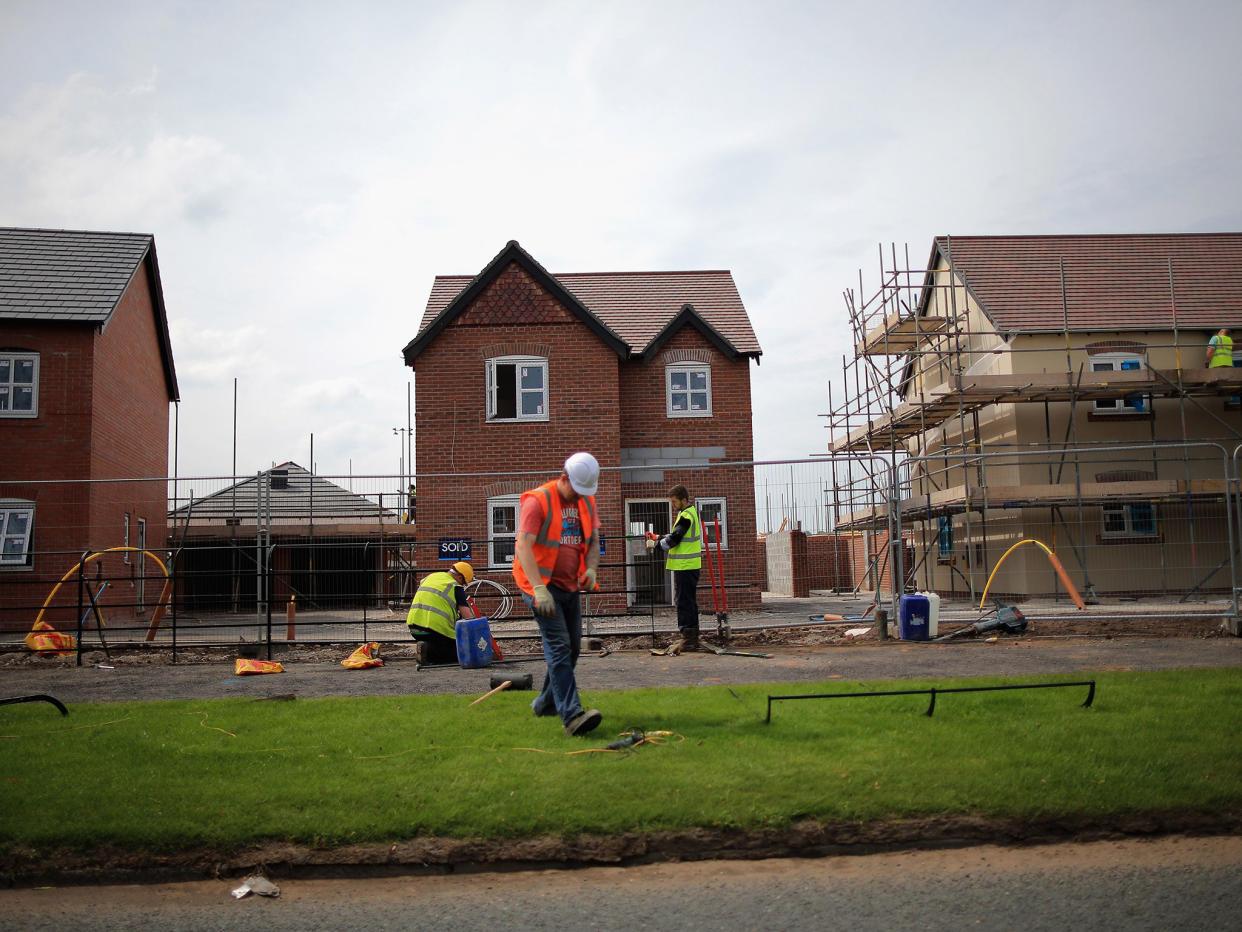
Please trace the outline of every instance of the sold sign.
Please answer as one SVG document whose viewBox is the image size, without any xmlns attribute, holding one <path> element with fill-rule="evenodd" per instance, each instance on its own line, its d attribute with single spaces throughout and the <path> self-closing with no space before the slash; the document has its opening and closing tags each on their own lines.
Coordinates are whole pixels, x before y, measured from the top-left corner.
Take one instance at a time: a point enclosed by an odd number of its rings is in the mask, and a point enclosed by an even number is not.
<svg viewBox="0 0 1242 932">
<path fill-rule="evenodd" d="M 440 538 L 438 542 L 439 548 L 439 561 L 469 561 L 471 557 L 471 540 L 467 538 Z"/>
</svg>

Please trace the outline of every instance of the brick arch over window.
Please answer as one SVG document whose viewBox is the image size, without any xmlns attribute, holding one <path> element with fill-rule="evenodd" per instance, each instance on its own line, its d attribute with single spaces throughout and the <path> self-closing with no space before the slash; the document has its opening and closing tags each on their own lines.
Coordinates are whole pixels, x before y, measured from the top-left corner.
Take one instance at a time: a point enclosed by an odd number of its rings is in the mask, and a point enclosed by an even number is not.
<svg viewBox="0 0 1242 932">
<path fill-rule="evenodd" d="M 1134 469 L 1119 469 L 1111 471 L 1098 473 L 1095 476 L 1095 481 L 1100 483 L 1137 481 L 1151 481 L 1156 479 L 1156 475 L 1153 471 Z"/>
<path fill-rule="evenodd" d="M 705 365 L 712 365 L 714 353 L 710 350 L 701 348 L 687 348 L 670 350 L 660 355 L 657 361 L 657 365 L 667 365 L 686 362 L 699 363 Z"/>
<path fill-rule="evenodd" d="M 521 356 L 551 358 L 553 345 L 535 342 L 510 341 L 501 343 L 492 344 L 481 347 L 480 352 L 481 358 L 485 359 L 507 356 Z"/>
<path fill-rule="evenodd" d="M 1089 356 L 1105 354 L 1122 354 L 1145 355 L 1148 349 L 1147 344 L 1135 341 L 1123 340 L 1110 340 L 1087 344 L 1084 348 Z"/>
<path fill-rule="evenodd" d="M 518 495 L 542 483 L 538 480 L 533 478 L 527 481 L 501 481 L 484 486 L 483 491 L 485 498 L 493 498 L 511 495 Z"/>
</svg>

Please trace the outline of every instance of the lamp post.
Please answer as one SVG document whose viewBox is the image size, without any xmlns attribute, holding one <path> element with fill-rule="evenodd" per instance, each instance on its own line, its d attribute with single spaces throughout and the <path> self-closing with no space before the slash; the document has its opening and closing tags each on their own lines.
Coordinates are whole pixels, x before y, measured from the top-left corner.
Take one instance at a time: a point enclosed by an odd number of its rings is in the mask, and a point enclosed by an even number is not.
<svg viewBox="0 0 1242 932">
<path fill-rule="evenodd" d="M 409 430 L 404 427 L 393 427 L 393 434 L 399 437 L 400 444 L 399 453 L 399 460 L 400 478 L 398 492 L 398 514 L 405 506 L 405 497 L 407 488 L 406 473 L 406 436 Z"/>
</svg>

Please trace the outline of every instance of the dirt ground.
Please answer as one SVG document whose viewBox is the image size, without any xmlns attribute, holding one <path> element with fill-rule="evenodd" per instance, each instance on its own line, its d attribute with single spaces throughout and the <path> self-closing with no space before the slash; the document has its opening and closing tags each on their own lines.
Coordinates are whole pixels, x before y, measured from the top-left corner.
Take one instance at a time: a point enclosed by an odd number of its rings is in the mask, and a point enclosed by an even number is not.
<svg viewBox="0 0 1242 932">
<path fill-rule="evenodd" d="M 573 864 L 620 864 L 716 858 L 758 858 L 965 843 L 1242 833 L 1241 812 L 1216 814 L 1152 813 L 1095 822 L 1066 819 L 1002 823 L 970 816 L 857 824 L 800 823 L 784 831 L 699 830 L 566 838 L 552 836 L 504 842 L 484 839 L 416 838 L 385 845 L 364 845 L 327 849 L 272 843 L 238 851 L 197 848 L 170 855 L 118 850 L 104 845 L 89 851 L 10 851 L 0 856 L 0 876 L 20 884 L 181 879 L 208 876 L 229 877 L 260 868 L 284 876 L 330 876 L 353 873 L 428 872 Z M 721 656 L 704 652 L 679 657 L 653 656 L 651 636 L 603 637 L 583 651 L 578 678 L 583 691 L 623 688 L 858 678 L 957 676 L 1242 665 L 1242 640 L 1225 634 L 1219 618 L 1068 617 L 1033 621 L 1022 635 L 970 636 L 934 644 L 877 639 L 875 633 L 848 635 L 849 626 L 787 626 L 796 613 L 764 629 L 736 634 L 726 645 L 731 651 L 768 656 Z M 469 694 L 487 691 L 492 673 L 532 673 L 537 687 L 543 668 L 536 639 L 512 639 L 501 644 L 509 660 L 488 670 L 417 666 L 410 642 L 383 644 L 384 668 L 348 672 L 339 665 L 351 648 L 341 644 L 288 646 L 276 655 L 287 671 L 281 676 L 239 677 L 231 674 L 235 652 L 205 648 L 182 650 L 175 665 L 166 651 L 91 652 L 78 667 L 74 658 L 45 659 L 21 652 L 0 653 L 0 681 L 7 696 L 49 693 L 67 703 L 142 699 L 346 695 L 393 695 L 436 692 Z M 964 626 L 961 621 L 942 623 L 942 635 Z"/>
</svg>

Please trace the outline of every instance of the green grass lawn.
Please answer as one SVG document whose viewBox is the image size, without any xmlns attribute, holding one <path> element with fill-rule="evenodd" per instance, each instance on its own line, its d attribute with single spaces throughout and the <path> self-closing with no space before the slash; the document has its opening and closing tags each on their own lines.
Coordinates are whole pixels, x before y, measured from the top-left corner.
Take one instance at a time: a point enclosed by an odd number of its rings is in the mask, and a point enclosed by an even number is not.
<svg viewBox="0 0 1242 932">
<path fill-rule="evenodd" d="M 1242 735 L 1235 718 L 1242 701 L 1242 673 L 1235 670 L 1100 674 L 1094 707 L 1084 710 L 1085 687 L 940 696 L 930 719 L 925 696 L 777 703 L 771 725 L 763 722 L 767 695 L 917 688 L 951 682 L 789 684 L 591 692 L 583 698 L 604 712 L 604 725 L 587 739 L 565 737 L 556 719 L 534 719 L 528 709 L 532 693 L 501 693 L 472 708 L 469 697 L 448 695 L 254 702 L 234 700 L 71 705 L 68 718 L 43 703 L 0 707 L 0 850 L 57 845 L 89 848 L 105 842 L 160 852 L 198 844 L 234 846 L 269 840 L 323 845 L 396 841 L 420 835 L 507 837 L 708 827 L 779 828 L 799 820 L 855 821 L 970 813 L 1001 818 L 1098 817 L 1129 813 L 1242 811 Z M 673 731 L 666 743 L 641 747 L 633 753 L 567 753 L 601 747 L 627 728 Z M 961 681 L 971 685 L 1086 679 L 1066 676 Z"/>
</svg>

